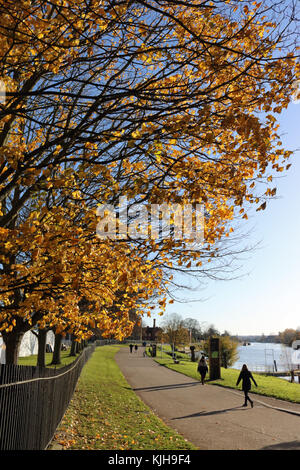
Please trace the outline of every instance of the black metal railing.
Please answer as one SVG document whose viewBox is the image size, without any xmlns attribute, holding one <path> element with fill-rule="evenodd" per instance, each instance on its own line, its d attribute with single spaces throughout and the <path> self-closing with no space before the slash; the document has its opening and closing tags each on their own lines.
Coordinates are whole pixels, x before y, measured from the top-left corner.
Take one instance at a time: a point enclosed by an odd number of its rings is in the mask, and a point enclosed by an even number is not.
<svg viewBox="0 0 300 470">
<path fill-rule="evenodd" d="M 55 370 L 48 368 L 0 364 L 0 450 L 45 450 L 53 437 L 58 425 L 59 425 L 72 397 L 79 377 L 83 367 L 99 343 L 99 342 L 85 348 L 80 355 L 69 365 Z"/>
</svg>

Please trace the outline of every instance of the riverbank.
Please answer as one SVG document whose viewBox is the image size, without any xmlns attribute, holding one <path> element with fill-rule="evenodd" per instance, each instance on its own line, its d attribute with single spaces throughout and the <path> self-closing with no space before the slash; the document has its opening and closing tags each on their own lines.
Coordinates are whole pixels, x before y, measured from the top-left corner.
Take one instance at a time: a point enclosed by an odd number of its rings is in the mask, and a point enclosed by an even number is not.
<svg viewBox="0 0 300 470">
<path fill-rule="evenodd" d="M 232 370 L 222 371 L 224 390 L 217 386 L 201 386 L 196 369 L 196 364 L 187 359 L 176 365 L 172 364 L 172 359 L 167 354 L 153 359 L 143 357 L 143 347 L 136 353 L 130 354 L 128 348 L 117 345 L 98 348 L 84 368 L 76 388 L 77 389 L 49 450 L 159 450 L 232 449 L 266 449 L 271 445 L 295 448 L 299 411 L 298 405 L 267 398 L 256 396 L 254 409 L 242 407 L 243 392 L 230 390 L 229 374 L 239 373 Z M 179 374 L 175 374 L 157 365 L 161 360 L 170 369 L 178 367 Z M 274 426 L 274 420 L 280 420 L 280 426 Z M 118 366 L 115 361 L 115 353 L 119 355 Z M 132 385 L 131 380 L 138 380 L 138 385 Z M 257 378 L 259 386 L 261 392 L 261 379 Z M 154 399 L 154 406 L 150 406 L 150 401 Z M 170 418 L 165 417 L 170 410 Z M 123 365 L 120 372 L 120 360 Z M 282 415 L 278 414 L 280 410 L 284 411 Z M 232 376 L 233 382 L 237 378 Z M 189 377 L 197 379 L 191 381 Z"/>
<path fill-rule="evenodd" d="M 298 363 L 293 363 L 295 350 L 280 343 L 259 343 L 254 342 L 245 346 L 241 345 L 237 348 L 238 360 L 234 363 L 232 367 L 240 370 L 242 366 L 245 362 L 252 372 L 286 372 L 298 368 Z"/>
<path fill-rule="evenodd" d="M 300 403 L 300 393 L 299 384 L 295 383 L 291 383 L 284 379 L 276 377 L 263 375 L 262 373 L 252 373 L 259 387 L 252 387 L 251 393 L 275 398 L 296 403 Z M 175 364 L 171 357 L 164 351 L 161 352 L 159 349 L 155 358 L 154 358 L 156 362 L 170 369 L 188 376 L 197 380 L 199 380 L 199 374 L 197 371 L 197 363 L 191 361 L 188 355 L 182 354 L 178 355 L 179 360 L 179 364 Z M 221 379 L 209 381 L 210 384 L 240 390 L 240 385 L 236 387 L 236 382 L 240 371 L 237 369 L 229 369 L 221 368 Z M 209 379 L 209 373 L 206 378 Z"/>
</svg>

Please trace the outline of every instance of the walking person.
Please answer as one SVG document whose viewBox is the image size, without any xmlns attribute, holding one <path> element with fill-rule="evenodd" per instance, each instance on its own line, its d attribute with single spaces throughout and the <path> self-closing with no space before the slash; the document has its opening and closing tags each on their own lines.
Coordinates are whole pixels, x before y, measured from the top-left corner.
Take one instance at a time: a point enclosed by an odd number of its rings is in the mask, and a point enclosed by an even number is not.
<svg viewBox="0 0 300 470">
<path fill-rule="evenodd" d="M 253 407 L 253 402 L 248 395 L 248 394 L 251 389 L 251 379 L 257 388 L 257 384 L 251 373 L 248 369 L 246 364 L 245 363 L 242 367 L 242 368 L 237 381 L 236 385 L 237 387 L 239 383 L 242 379 L 242 390 L 244 391 L 245 401 L 243 405 L 245 407 L 247 406 L 247 402 L 249 401 L 251 405 L 252 409 Z"/>
<path fill-rule="evenodd" d="M 203 354 L 200 360 L 199 359 L 198 367 L 197 369 L 200 374 L 201 378 L 201 382 L 203 386 L 206 374 L 208 371 L 208 367 L 206 362 L 205 357 Z"/>
<path fill-rule="evenodd" d="M 133 344 L 131 344 L 129 345 L 130 351 L 131 354 L 133 349 Z"/>
</svg>

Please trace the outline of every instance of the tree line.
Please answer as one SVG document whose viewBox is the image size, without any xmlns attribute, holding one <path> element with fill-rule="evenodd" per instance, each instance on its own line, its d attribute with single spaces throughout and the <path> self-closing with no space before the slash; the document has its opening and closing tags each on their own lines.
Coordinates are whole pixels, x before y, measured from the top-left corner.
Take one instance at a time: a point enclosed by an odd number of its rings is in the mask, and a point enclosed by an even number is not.
<svg viewBox="0 0 300 470">
<path fill-rule="evenodd" d="M 235 244 L 234 229 L 246 221 L 251 208 L 262 212 L 276 193 L 273 176 L 287 171 L 293 152 L 283 147 L 278 128 L 278 116 L 293 99 L 295 82 L 298 78 L 296 3 L 292 0 L 251 2 L 247 1 L 133 1 L 88 0 L 84 2 L 57 0 L 14 1 L 0 1 L 0 77 L 6 91 L 0 101 L 0 332 L 6 345 L 6 363 L 17 364 L 21 340 L 26 332 L 36 328 L 41 338 L 49 328 L 62 337 L 69 333 L 80 343 L 95 334 L 120 339 L 129 336 L 133 328 L 132 313 L 140 317 L 150 315 L 158 306 L 161 315 L 180 287 L 175 274 L 186 274 L 198 279 L 216 279 L 228 276 L 241 249 Z M 203 207 L 204 242 L 191 249 L 192 234 L 188 239 L 161 234 L 158 238 L 149 236 L 135 208 L 140 203 L 147 209 L 162 202 L 172 209 L 169 219 L 171 226 L 180 216 L 180 207 L 189 206 L 193 215 L 198 204 Z M 121 196 L 128 201 L 126 225 L 119 215 L 112 221 L 103 207 L 116 207 Z M 102 224 L 106 237 L 97 236 L 97 224 Z"/>
<path fill-rule="evenodd" d="M 173 346 L 177 349 L 183 346 L 189 346 L 197 344 L 197 349 L 208 356 L 209 352 L 209 338 L 214 337 L 218 337 L 220 340 L 220 352 L 221 366 L 226 368 L 232 366 L 238 359 L 238 354 L 237 350 L 239 343 L 235 338 L 231 337 L 230 333 L 226 331 L 222 334 L 211 324 L 205 327 L 198 320 L 191 318 L 183 319 L 181 315 L 173 313 L 162 320 L 161 326 L 161 330 L 157 338 L 158 340 L 169 344 Z M 192 360 L 194 357 L 192 354 Z"/>
<path fill-rule="evenodd" d="M 290 347 L 291 347 L 293 342 L 297 340 L 300 340 L 300 329 L 299 326 L 296 330 L 289 328 L 285 329 L 283 332 L 279 332 L 278 335 L 281 342 L 282 343 Z"/>
<path fill-rule="evenodd" d="M 300 327 L 295 329 L 291 328 L 287 328 L 281 332 L 278 332 L 278 334 L 273 334 L 267 335 L 263 334 L 259 335 L 239 336 L 236 338 L 243 341 L 271 343 L 281 343 L 287 346 L 291 347 L 293 342 L 293 341 L 300 340 Z"/>
</svg>

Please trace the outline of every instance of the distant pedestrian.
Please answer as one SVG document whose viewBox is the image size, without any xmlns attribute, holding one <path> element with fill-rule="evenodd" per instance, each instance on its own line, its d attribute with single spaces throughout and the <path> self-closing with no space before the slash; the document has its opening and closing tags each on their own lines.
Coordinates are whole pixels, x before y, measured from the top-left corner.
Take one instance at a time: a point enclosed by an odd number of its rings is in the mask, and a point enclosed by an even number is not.
<svg viewBox="0 0 300 470">
<path fill-rule="evenodd" d="M 253 401 L 249 398 L 248 394 L 251 389 L 251 379 L 257 388 L 257 384 L 251 373 L 248 369 L 246 364 L 245 363 L 242 367 L 239 377 L 236 384 L 237 387 L 239 383 L 242 379 L 242 390 L 244 391 L 245 401 L 243 405 L 243 406 L 247 406 L 247 402 L 249 401 L 251 405 L 252 409 L 253 407 Z"/>
<path fill-rule="evenodd" d="M 130 353 L 132 353 L 133 348 L 133 344 L 131 344 L 129 345 L 130 349 Z"/>
<path fill-rule="evenodd" d="M 200 360 L 199 359 L 198 367 L 197 369 L 200 374 L 201 378 L 201 382 L 203 386 L 206 374 L 208 371 L 208 367 L 206 362 L 205 357 L 203 354 Z"/>
<path fill-rule="evenodd" d="M 135 351 L 139 350 L 138 349 L 138 345 L 136 343 L 135 345 L 134 348 L 135 346 Z"/>
</svg>

